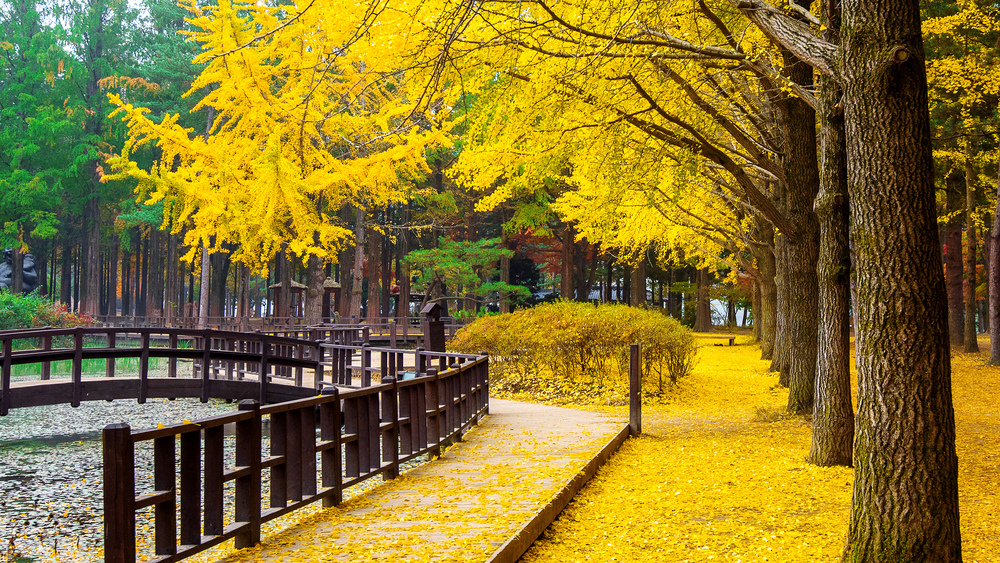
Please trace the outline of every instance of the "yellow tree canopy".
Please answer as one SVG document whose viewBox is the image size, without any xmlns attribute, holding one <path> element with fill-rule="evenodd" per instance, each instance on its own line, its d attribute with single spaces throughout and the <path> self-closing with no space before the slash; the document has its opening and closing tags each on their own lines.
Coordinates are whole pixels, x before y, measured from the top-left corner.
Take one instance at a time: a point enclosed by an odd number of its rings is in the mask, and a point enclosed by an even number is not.
<svg viewBox="0 0 1000 563">
<path fill-rule="evenodd" d="M 770 218 L 781 226 L 781 217 L 764 195 L 767 184 L 783 182 L 781 169 L 773 160 L 772 132 L 760 113 L 768 94 L 791 86 L 768 80 L 774 66 L 768 41 L 727 3 L 710 6 L 704 2 L 628 3 L 614 2 L 489 4 L 464 31 L 459 60 L 464 85 L 481 91 L 477 108 L 468 125 L 468 140 L 454 173 L 461 182 L 486 194 L 478 205 L 487 209 L 546 187 L 554 177 L 571 189 L 562 191 L 554 206 L 564 219 L 575 222 L 580 236 L 638 257 L 648 246 L 684 248 L 687 253 L 708 257 L 745 244 L 743 224 L 749 212 L 746 203 L 770 209 Z"/>
<path fill-rule="evenodd" d="M 118 176 L 138 179 L 137 196 L 149 203 L 164 200 L 168 212 L 165 219 L 175 231 L 188 226 L 186 244 L 216 246 L 233 242 L 238 248 L 233 258 L 260 268 L 284 246 L 298 257 L 332 258 L 351 233 L 336 222 L 336 211 L 346 203 L 373 209 L 404 200 L 411 180 L 427 172 L 425 149 L 450 142 L 444 133 L 448 113 L 443 106 L 436 111 L 420 111 L 426 82 L 401 59 L 404 36 L 383 33 L 389 26 L 399 30 L 413 21 L 395 12 L 382 13 L 363 3 L 299 2 L 277 6 L 222 0 L 216 5 L 202 6 L 188 0 L 190 39 L 201 43 L 203 51 L 194 61 L 207 66 L 187 95 L 202 96 L 195 110 L 207 108 L 213 117 L 204 134 L 178 126 L 175 114 L 156 122 L 146 112 L 113 95 L 117 113 L 128 124 L 130 136 L 121 156 L 111 162 Z M 160 156 L 149 171 L 140 168 L 131 157 L 143 145 L 154 145 Z"/>
</svg>

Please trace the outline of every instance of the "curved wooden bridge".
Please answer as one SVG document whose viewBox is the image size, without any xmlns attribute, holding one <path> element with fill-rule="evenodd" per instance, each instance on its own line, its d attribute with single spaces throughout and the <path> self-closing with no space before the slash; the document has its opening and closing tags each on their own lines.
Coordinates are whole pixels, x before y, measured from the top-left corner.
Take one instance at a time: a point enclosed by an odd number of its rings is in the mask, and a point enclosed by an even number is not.
<svg viewBox="0 0 1000 563">
<path fill-rule="evenodd" d="M 367 346 L 370 327 L 342 326 L 293 330 L 280 333 L 242 332 L 207 329 L 106 327 L 94 328 L 41 329 L 0 332 L 0 417 L 13 408 L 66 403 L 77 406 L 83 401 L 134 399 L 143 404 L 148 398 L 255 399 L 264 404 L 315 396 L 326 386 L 369 386 L 372 376 L 397 375 L 401 372 L 424 373 L 428 364 L 442 370 L 455 363 L 464 363 L 470 356 L 412 350 L 407 351 Z M 132 368 L 124 375 L 123 363 Z M 60 374 L 53 366 L 66 368 Z"/>
</svg>

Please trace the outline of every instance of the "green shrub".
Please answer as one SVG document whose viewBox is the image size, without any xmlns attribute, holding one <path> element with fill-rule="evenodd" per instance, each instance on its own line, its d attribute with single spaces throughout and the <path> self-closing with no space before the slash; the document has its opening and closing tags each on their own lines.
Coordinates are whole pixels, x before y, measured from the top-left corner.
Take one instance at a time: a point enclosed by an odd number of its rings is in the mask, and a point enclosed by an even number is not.
<svg viewBox="0 0 1000 563">
<path fill-rule="evenodd" d="M 31 293 L 26 295 L 14 294 L 5 289 L 0 289 L 0 330 L 35 328 L 49 326 L 55 328 L 79 326 L 87 326 L 93 323 L 89 316 L 70 313 L 65 305 L 56 304 L 35 293 Z"/>
<path fill-rule="evenodd" d="M 666 382 L 674 383 L 692 371 L 697 347 L 689 330 L 672 318 L 655 310 L 646 310 L 620 305 L 600 305 L 563 301 L 479 319 L 458 331 L 450 346 L 461 352 L 487 352 L 491 357 L 491 374 L 495 384 L 510 390 L 516 390 L 544 375 L 568 382 L 582 383 L 597 389 L 618 386 L 627 381 L 630 343 L 638 343 L 642 346 L 643 384 L 663 392 Z"/>
</svg>

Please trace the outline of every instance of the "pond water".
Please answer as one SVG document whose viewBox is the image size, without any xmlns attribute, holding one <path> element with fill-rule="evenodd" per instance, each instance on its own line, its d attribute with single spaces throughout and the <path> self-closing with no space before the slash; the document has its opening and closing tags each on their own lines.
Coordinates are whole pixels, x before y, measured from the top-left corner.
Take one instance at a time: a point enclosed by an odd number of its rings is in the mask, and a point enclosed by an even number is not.
<svg viewBox="0 0 1000 563">
<path fill-rule="evenodd" d="M 6 417 L 0 417 L 0 561 L 98 561 L 93 551 L 103 541 L 102 504 L 102 463 L 101 430 L 109 423 L 126 422 L 136 429 L 202 418 L 236 410 L 236 404 L 219 401 L 201 403 L 195 399 L 152 399 L 142 406 L 133 401 L 87 402 L 76 408 L 60 405 L 15 409 Z M 142 453 L 137 451 L 137 466 L 142 465 Z M 137 475 L 137 484 L 144 479 Z"/>
</svg>

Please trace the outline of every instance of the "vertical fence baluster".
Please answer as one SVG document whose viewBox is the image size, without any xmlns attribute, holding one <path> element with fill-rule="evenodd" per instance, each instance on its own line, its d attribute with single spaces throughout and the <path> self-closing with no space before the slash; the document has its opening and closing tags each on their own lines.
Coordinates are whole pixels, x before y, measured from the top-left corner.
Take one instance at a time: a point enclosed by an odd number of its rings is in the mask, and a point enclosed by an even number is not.
<svg viewBox="0 0 1000 563">
<path fill-rule="evenodd" d="M 131 439 L 131 430 L 127 423 L 108 424 L 102 431 L 103 452 L 104 526 L 105 563 L 134 563 L 136 559 L 135 534 L 134 446 Z M 5 349 L 10 340 L 5 340 Z"/>
<path fill-rule="evenodd" d="M 106 359 L 106 373 L 107 377 L 115 377 L 115 357 L 110 357 Z M 107 333 L 107 347 L 112 349 L 116 347 L 116 332 L 110 329 Z"/>
<path fill-rule="evenodd" d="M 74 356 L 72 366 L 72 393 L 71 406 L 78 407 L 82 398 L 82 372 L 83 350 L 83 330 L 78 327 L 73 330 L 74 344 Z"/>
<path fill-rule="evenodd" d="M 355 434 L 355 439 L 345 445 L 346 463 L 345 469 L 347 478 L 356 477 L 360 476 L 360 447 L 359 402 L 359 398 L 354 397 L 349 399 L 344 400 L 344 418 L 345 434 Z"/>
<path fill-rule="evenodd" d="M 368 415 L 367 420 L 368 428 L 369 450 L 369 458 L 368 465 L 370 471 L 378 470 L 381 466 L 380 440 L 381 436 L 380 425 L 381 421 L 380 406 L 380 393 L 373 393 L 366 396 L 368 407 Z"/>
<path fill-rule="evenodd" d="M 301 452 L 300 470 L 300 498 L 312 496 L 317 493 L 316 433 L 316 407 L 306 407 L 300 410 L 300 445 L 297 449 Z"/>
<path fill-rule="evenodd" d="M 303 452 L 301 448 L 303 438 L 302 433 L 302 409 L 295 409 L 287 412 L 286 419 L 287 438 L 286 445 L 286 462 L 287 498 L 291 501 L 298 501 L 302 499 L 302 458 Z"/>
<path fill-rule="evenodd" d="M 175 378 L 177 374 L 177 359 L 175 355 L 172 354 L 168 361 L 168 377 Z M 178 347 L 178 337 L 176 331 L 171 331 L 169 338 L 169 346 L 172 350 L 176 350 Z"/>
<path fill-rule="evenodd" d="M 172 555 L 176 553 L 176 504 L 175 443 L 174 434 L 165 437 L 155 438 L 153 442 L 154 456 L 154 490 L 158 492 L 169 491 L 168 499 L 154 504 L 154 519 L 155 553 L 159 555 Z"/>
<path fill-rule="evenodd" d="M 204 434 L 204 535 L 221 535 L 224 530 L 223 522 L 224 506 L 224 485 L 223 481 L 224 469 L 224 427 L 220 425 L 205 429 Z"/>
<path fill-rule="evenodd" d="M 211 329 L 203 329 L 203 346 L 201 362 L 201 381 L 202 385 L 201 392 L 201 402 L 208 402 L 210 395 L 211 361 L 212 337 L 212 333 Z"/>
<path fill-rule="evenodd" d="M 142 332 L 141 337 L 141 346 L 139 370 L 139 395 L 137 399 L 139 404 L 144 404 L 147 398 L 148 392 L 149 352 L 150 354 L 150 333 L 148 329 Z"/>
<path fill-rule="evenodd" d="M 235 462 L 238 467 L 249 467 L 249 474 L 235 479 L 235 521 L 238 523 L 247 522 L 247 527 L 235 536 L 235 548 L 240 549 L 256 545 L 260 540 L 261 494 L 261 420 L 259 403 L 252 400 L 242 400 L 239 404 L 240 411 L 252 411 L 252 419 L 236 422 L 236 443 Z"/>
<path fill-rule="evenodd" d="M 432 456 L 440 456 L 441 451 L 440 446 L 441 439 L 440 428 L 438 420 L 440 415 L 440 403 L 438 397 L 438 387 L 437 370 L 433 368 L 427 368 L 427 375 L 428 380 L 425 384 L 425 404 L 424 419 L 427 427 L 426 434 L 426 445 L 434 444 L 435 446 L 431 452 Z"/>
<path fill-rule="evenodd" d="M 371 375 L 369 369 L 371 366 L 371 353 L 366 340 L 366 343 L 361 346 L 361 357 L 362 369 L 361 367 L 362 375 L 361 373 L 362 380 L 361 387 L 371 387 Z M 367 326 L 366 328 L 366 335 L 367 333 Z"/>
<path fill-rule="evenodd" d="M 321 439 L 327 442 L 332 442 L 332 446 L 324 450 L 321 457 L 322 475 L 322 487 L 327 488 L 334 488 L 333 496 L 324 497 L 323 507 L 330 507 L 342 503 L 342 486 L 343 478 L 341 444 L 341 413 L 339 395 L 339 389 L 335 387 L 323 388 L 322 395 L 331 397 L 328 401 L 321 404 L 320 409 Z"/>
<path fill-rule="evenodd" d="M 382 392 L 381 403 L 381 419 L 390 425 L 381 432 L 381 440 L 382 462 L 390 464 L 384 475 L 385 479 L 394 479 L 398 476 L 399 454 L 400 443 L 399 436 L 399 390 L 395 377 L 387 376 L 382 379 L 382 384 L 391 384 L 390 388 Z"/>
<path fill-rule="evenodd" d="M 267 335 L 261 335 L 260 344 L 261 350 L 260 354 L 259 377 L 259 383 L 260 387 L 259 394 L 259 401 L 261 405 L 266 404 L 267 400 L 268 377 L 269 371 L 270 341 Z"/>
<path fill-rule="evenodd" d="M 200 473 L 201 469 L 201 434 L 199 430 L 182 433 L 180 438 L 180 543 L 186 545 L 195 545 L 201 542 L 201 492 L 202 486 Z"/>
<path fill-rule="evenodd" d="M 42 362 L 41 371 L 41 380 L 49 380 L 51 376 L 51 362 L 47 360 Z M 43 349 L 45 351 L 50 351 L 52 348 L 52 339 L 51 335 L 46 335 L 42 337 Z"/>
<path fill-rule="evenodd" d="M 2 351 L 3 355 L 2 362 L 2 367 L 0 373 L 0 416 L 7 416 L 11 404 L 10 389 L 10 385 L 12 361 L 12 337 L 2 339 Z"/>
<path fill-rule="evenodd" d="M 287 506 L 288 496 L 288 482 L 287 478 L 288 472 L 288 421 L 286 412 L 270 414 L 270 429 L 271 441 L 270 456 L 275 457 L 282 457 L 286 458 L 271 467 L 270 478 L 270 508 L 283 508 Z"/>
</svg>

